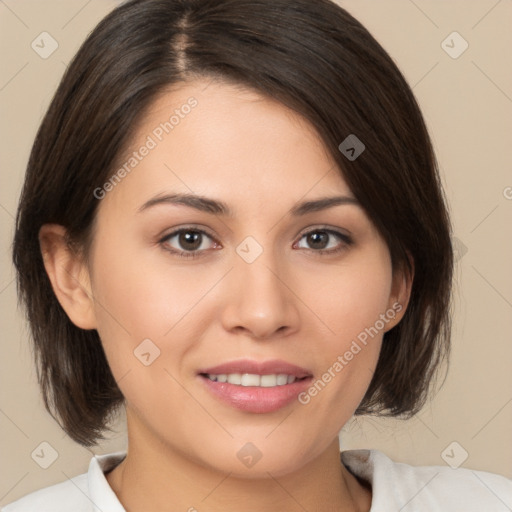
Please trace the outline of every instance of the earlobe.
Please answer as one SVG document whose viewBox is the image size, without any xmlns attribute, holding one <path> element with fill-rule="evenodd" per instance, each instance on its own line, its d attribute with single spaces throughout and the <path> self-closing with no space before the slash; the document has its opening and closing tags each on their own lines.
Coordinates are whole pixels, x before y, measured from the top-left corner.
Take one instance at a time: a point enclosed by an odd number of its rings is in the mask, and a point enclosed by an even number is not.
<svg viewBox="0 0 512 512">
<path fill-rule="evenodd" d="M 395 312 L 395 316 L 393 318 L 387 325 L 386 332 L 398 324 L 405 314 L 410 298 L 414 276 L 414 260 L 408 252 L 408 256 L 410 265 L 410 270 L 404 265 L 394 273 L 393 278 L 392 289 L 388 306 Z"/>
<path fill-rule="evenodd" d="M 72 322 L 78 327 L 85 329 L 96 329 L 96 322 L 94 311 L 94 307 L 88 270 L 77 254 L 69 245 L 66 238 L 66 231 L 64 227 L 56 224 L 44 224 L 39 231 L 39 242 L 45 268 L 51 283 L 54 292 L 59 302 Z"/>
</svg>

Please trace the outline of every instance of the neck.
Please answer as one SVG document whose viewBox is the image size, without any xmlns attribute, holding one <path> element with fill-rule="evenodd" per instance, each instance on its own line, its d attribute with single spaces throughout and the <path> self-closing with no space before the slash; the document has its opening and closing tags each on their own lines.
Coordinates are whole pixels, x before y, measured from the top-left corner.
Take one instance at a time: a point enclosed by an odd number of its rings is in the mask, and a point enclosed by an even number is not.
<svg viewBox="0 0 512 512">
<path fill-rule="evenodd" d="M 149 510 L 156 512 L 172 510 L 194 512 L 227 512 L 243 510 L 247 512 L 273 511 L 277 509 L 283 512 L 333 510 L 344 512 L 369 512 L 371 504 L 371 490 L 348 471 L 340 460 L 338 438 L 334 439 L 325 451 L 302 467 L 293 472 L 277 478 L 269 474 L 267 478 L 241 478 L 219 472 L 188 458 L 177 450 L 140 435 L 140 431 L 128 422 L 128 455 L 116 468 L 106 475 L 107 481 L 126 510 L 132 512 L 141 512 Z"/>
</svg>

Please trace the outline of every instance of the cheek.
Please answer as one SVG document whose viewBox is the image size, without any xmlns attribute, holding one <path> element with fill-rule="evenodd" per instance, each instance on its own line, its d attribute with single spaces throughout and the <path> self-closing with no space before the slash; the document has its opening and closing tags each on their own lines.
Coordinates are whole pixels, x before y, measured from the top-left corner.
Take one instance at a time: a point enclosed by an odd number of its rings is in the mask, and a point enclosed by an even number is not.
<svg viewBox="0 0 512 512">
<path fill-rule="evenodd" d="M 159 340 L 167 336 L 194 307 L 213 285 L 218 278 L 211 273 L 199 272 L 168 262 L 158 248 L 144 249 L 134 243 L 125 243 L 122 251 L 118 251 L 116 247 L 122 247 L 122 237 L 101 243 L 101 252 L 95 253 L 95 259 L 99 262 L 109 262 L 109 265 L 97 264 L 94 276 L 93 291 L 96 302 L 96 313 L 99 327 L 105 334 L 105 340 L 115 339 L 120 336 L 124 338 L 128 335 L 135 341 L 149 338 Z"/>
<path fill-rule="evenodd" d="M 179 430 L 179 422 L 174 423 L 172 404 L 179 404 L 183 413 L 193 406 L 178 382 L 182 381 L 176 366 L 193 344 L 189 342 L 196 339 L 192 332 L 184 335 L 183 329 L 195 305 L 211 284 L 190 281 L 183 271 L 149 263 L 134 245 L 122 251 L 123 257 L 118 256 L 117 249 L 121 240 L 112 238 L 101 245 L 101 251 L 96 254 L 97 261 L 109 261 L 109 265 L 96 265 L 93 287 L 98 332 L 111 370 L 126 401 L 143 422 L 155 417 L 156 411 L 159 417 Z"/>
<path fill-rule="evenodd" d="M 110 366 L 115 379 L 121 379 L 119 386 L 124 395 L 137 403 L 145 403 L 151 390 L 166 390 L 159 400 L 177 400 L 184 398 L 175 396 L 180 390 L 170 375 L 181 381 L 181 363 L 190 352 L 196 349 L 208 324 L 215 318 L 215 305 L 209 297 L 210 291 L 226 272 L 226 268 L 203 268 L 199 271 L 199 266 L 171 263 L 159 249 L 151 250 L 127 243 L 129 236 L 117 236 L 113 233 L 102 240 L 93 256 L 96 262 L 93 283 L 97 328 Z M 99 262 L 110 262 L 106 266 Z M 117 250 L 125 243 L 122 251 Z"/>
<path fill-rule="evenodd" d="M 321 273 L 315 272 L 314 277 L 310 278 L 303 296 L 308 297 L 310 306 L 325 326 L 329 327 L 330 336 L 323 338 L 326 344 L 334 349 L 342 349 L 346 342 L 356 338 L 361 333 L 372 327 L 383 313 L 388 309 L 392 283 L 391 265 L 386 251 L 379 247 L 373 253 L 356 255 L 345 265 L 325 270 Z"/>
<path fill-rule="evenodd" d="M 143 264 L 136 247 L 126 243 L 127 237 L 119 236 L 117 232 L 109 232 L 110 236 L 99 238 L 93 257 L 94 274 L 92 282 L 97 330 L 113 373 L 116 379 L 133 370 L 139 371 L 149 357 L 142 355 L 150 352 L 150 361 L 159 356 L 160 337 L 173 326 L 173 309 L 180 306 L 172 301 L 173 294 L 168 292 L 169 288 L 166 283 L 147 266 Z M 163 294 L 167 288 L 167 295 Z"/>
<path fill-rule="evenodd" d="M 315 347 L 311 349 L 310 356 L 322 370 L 300 401 L 319 417 L 329 417 L 334 429 L 346 422 L 360 403 L 372 378 L 378 359 L 386 323 L 381 315 L 388 321 L 392 320 L 392 316 L 389 312 L 389 303 L 392 281 L 391 264 L 384 246 L 372 252 L 351 261 L 353 265 L 340 266 L 337 271 L 324 276 L 316 274 L 317 292 L 311 284 L 309 295 L 314 311 L 318 313 L 323 324 L 330 328 L 321 328 L 325 335 L 316 338 Z"/>
</svg>

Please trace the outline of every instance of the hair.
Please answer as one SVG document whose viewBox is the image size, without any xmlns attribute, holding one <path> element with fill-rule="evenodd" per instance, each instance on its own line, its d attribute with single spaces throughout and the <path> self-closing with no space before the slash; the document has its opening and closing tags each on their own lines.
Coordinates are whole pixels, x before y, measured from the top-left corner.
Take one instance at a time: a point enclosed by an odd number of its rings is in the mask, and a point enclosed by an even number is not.
<svg viewBox="0 0 512 512">
<path fill-rule="evenodd" d="M 93 193 L 113 174 L 117 158 L 127 146 L 151 103 L 171 86 L 198 78 L 210 78 L 244 86 L 274 99 L 300 114 L 314 126 L 350 188 L 388 245 L 393 271 L 400 269 L 414 275 L 409 305 L 400 323 L 385 333 L 376 370 L 356 413 L 409 418 L 423 407 L 442 362 L 448 360 L 450 345 L 450 310 L 453 263 L 450 221 L 433 149 L 419 106 L 396 64 L 369 32 L 345 10 L 329 0 L 132 0 L 119 5 L 96 26 L 67 68 L 38 131 L 30 155 L 16 219 L 13 254 L 16 269 L 19 302 L 25 307 L 31 331 L 38 378 L 46 408 L 69 436 L 85 447 L 97 444 L 124 398 L 111 372 L 97 330 L 82 330 L 72 323 L 57 300 L 44 266 L 37 233 L 44 223 L 55 223 L 66 227 L 69 243 L 87 253 L 99 201 Z M 357 158 L 349 161 L 337 147 L 352 133 L 364 143 L 366 150 Z"/>
</svg>

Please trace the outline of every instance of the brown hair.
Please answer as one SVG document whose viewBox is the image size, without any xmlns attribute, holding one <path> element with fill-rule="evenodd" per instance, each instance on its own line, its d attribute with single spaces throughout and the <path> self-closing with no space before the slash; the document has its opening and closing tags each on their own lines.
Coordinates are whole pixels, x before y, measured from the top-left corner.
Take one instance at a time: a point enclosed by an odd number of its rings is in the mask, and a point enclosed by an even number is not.
<svg viewBox="0 0 512 512">
<path fill-rule="evenodd" d="M 110 370 L 97 331 L 76 328 L 57 301 L 44 267 L 38 240 L 39 227 L 48 222 L 65 226 L 70 239 L 86 253 L 98 203 L 94 193 L 114 172 L 115 163 L 151 102 L 170 85 L 195 77 L 212 77 L 244 85 L 272 97 L 298 112 L 315 127 L 343 173 L 343 177 L 385 240 L 390 250 L 393 268 L 410 270 L 409 253 L 413 260 L 415 273 L 409 306 L 401 322 L 385 334 L 376 371 L 356 414 L 376 414 L 409 417 L 422 408 L 440 364 L 449 354 L 450 322 L 449 311 L 453 260 L 448 213 L 429 136 L 414 95 L 394 62 L 365 28 L 346 11 L 329 0 L 131 0 L 120 5 L 97 25 L 70 63 L 40 127 L 33 146 L 17 214 L 13 252 L 20 302 L 25 305 L 35 350 L 38 377 L 47 410 L 73 439 L 86 447 L 95 444 L 124 399 Z M 337 146 L 352 133 L 364 143 L 366 150 L 355 160 L 346 159 Z"/>
</svg>

